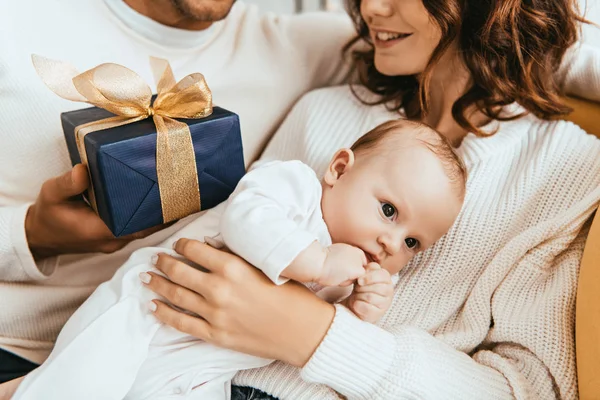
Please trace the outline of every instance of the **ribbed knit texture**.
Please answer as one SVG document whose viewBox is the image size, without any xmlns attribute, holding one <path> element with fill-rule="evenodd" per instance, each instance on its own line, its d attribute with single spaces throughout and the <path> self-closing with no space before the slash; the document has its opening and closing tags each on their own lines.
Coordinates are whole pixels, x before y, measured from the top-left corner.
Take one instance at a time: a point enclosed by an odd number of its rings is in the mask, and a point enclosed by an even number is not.
<svg viewBox="0 0 600 400">
<path fill-rule="evenodd" d="M 352 34 L 350 20 L 343 16 L 323 13 L 281 17 L 271 14 L 261 15 L 256 6 L 248 6 L 239 0 L 227 18 L 202 32 L 186 31 L 167 27 L 136 13 L 119 0 L 69 0 L 53 1 L 38 0 L 30 2 L 0 2 L 0 225 L 0 346 L 39 363 L 46 358 L 63 324 L 99 283 L 109 279 L 134 249 L 158 244 L 185 225 L 185 221 L 110 255 L 65 255 L 36 265 L 29 251 L 24 228 L 24 221 L 29 204 L 34 201 L 44 181 L 69 170 L 70 163 L 60 122 L 60 113 L 88 106 L 63 100 L 51 92 L 36 75 L 30 59 L 32 53 L 70 62 L 82 72 L 104 62 L 119 63 L 133 70 L 154 88 L 149 56 L 161 57 L 169 60 L 178 79 L 192 72 L 202 72 L 206 78 L 216 104 L 239 114 L 246 165 L 257 158 L 267 141 L 295 101 L 308 90 L 341 81 L 347 69 L 341 65 L 340 49 Z"/>
<path fill-rule="evenodd" d="M 256 387 L 281 398 L 290 400 L 337 399 L 336 391 L 349 399 L 531 399 L 575 399 L 577 395 L 574 343 L 575 300 L 579 263 L 587 230 L 585 224 L 600 199 L 600 140 L 565 121 L 544 122 L 532 116 L 526 116 L 515 121 L 489 124 L 484 130 L 499 129 L 494 136 L 480 139 L 469 133 L 457 151 L 465 161 L 469 174 L 465 204 L 453 228 L 433 247 L 418 256 L 401 272 L 393 304 L 377 327 L 361 321 L 339 305 L 331 328 L 311 359 L 302 370 L 278 362 L 261 369 L 240 372 L 235 379 L 236 384 Z M 318 90 L 304 97 L 293 110 L 265 151 L 264 158 L 301 159 L 322 173 L 334 151 L 342 146 L 348 146 L 362 134 L 385 120 L 399 117 L 382 106 L 368 107 L 358 102 L 347 87 Z M 600 74 L 586 75 L 587 87 L 600 88 Z M 367 100 L 371 95 L 360 87 L 358 93 Z M 506 107 L 506 112 L 520 112 L 520 106 Z"/>
</svg>

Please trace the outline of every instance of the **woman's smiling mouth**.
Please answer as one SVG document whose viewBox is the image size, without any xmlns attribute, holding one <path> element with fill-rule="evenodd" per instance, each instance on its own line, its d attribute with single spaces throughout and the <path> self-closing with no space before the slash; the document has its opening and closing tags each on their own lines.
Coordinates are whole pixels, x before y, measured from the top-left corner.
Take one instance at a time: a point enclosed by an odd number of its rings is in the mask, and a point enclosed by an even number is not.
<svg viewBox="0 0 600 400">
<path fill-rule="evenodd" d="M 404 33 L 378 30 L 372 29 L 371 34 L 373 43 L 376 47 L 385 48 L 390 47 L 394 45 L 411 36 L 412 36 L 412 33 Z"/>
</svg>

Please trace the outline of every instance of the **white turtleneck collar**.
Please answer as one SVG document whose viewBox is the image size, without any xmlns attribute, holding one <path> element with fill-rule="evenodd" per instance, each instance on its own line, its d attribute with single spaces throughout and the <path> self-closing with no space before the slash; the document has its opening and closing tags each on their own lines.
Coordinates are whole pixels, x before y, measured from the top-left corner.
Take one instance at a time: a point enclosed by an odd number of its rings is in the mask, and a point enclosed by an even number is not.
<svg viewBox="0 0 600 400">
<path fill-rule="evenodd" d="M 201 46 L 211 40 L 219 31 L 223 21 L 214 22 L 208 29 L 198 31 L 175 28 L 164 25 L 154 20 L 139 13 L 126 4 L 124 0 L 104 0 L 107 6 L 122 23 L 128 28 L 147 39 L 161 46 L 172 48 L 193 48 Z"/>
</svg>

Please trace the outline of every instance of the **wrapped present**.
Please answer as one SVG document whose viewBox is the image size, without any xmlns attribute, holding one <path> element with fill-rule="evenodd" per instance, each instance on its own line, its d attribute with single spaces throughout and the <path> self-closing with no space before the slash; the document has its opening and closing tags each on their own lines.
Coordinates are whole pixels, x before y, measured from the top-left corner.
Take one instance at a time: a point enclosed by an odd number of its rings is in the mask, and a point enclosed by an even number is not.
<svg viewBox="0 0 600 400">
<path fill-rule="evenodd" d="M 104 64 L 80 74 L 68 64 L 35 56 L 33 60 L 36 70 L 46 85 L 61 97 L 71 100 L 91 103 L 94 107 L 63 113 L 61 118 L 68 149 L 73 164 L 82 163 L 87 165 L 90 176 L 91 186 L 86 198 L 115 236 L 122 236 L 175 220 L 212 207 L 227 199 L 245 172 L 239 119 L 236 114 L 218 107 L 213 107 L 211 94 L 201 74 L 191 74 L 176 84 L 170 67 L 164 59 L 150 59 L 157 81 L 158 95 L 152 96 L 151 90 L 137 74 L 117 64 Z"/>
</svg>

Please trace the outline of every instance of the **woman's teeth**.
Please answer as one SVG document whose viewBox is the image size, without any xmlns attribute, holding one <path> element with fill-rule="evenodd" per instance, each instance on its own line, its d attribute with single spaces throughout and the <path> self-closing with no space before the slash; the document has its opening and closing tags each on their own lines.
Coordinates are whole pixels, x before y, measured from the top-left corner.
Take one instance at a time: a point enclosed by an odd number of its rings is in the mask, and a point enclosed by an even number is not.
<svg viewBox="0 0 600 400">
<path fill-rule="evenodd" d="M 407 34 L 396 33 L 388 32 L 377 32 L 376 34 L 376 38 L 381 41 L 387 41 L 396 39 L 407 36 Z"/>
</svg>

